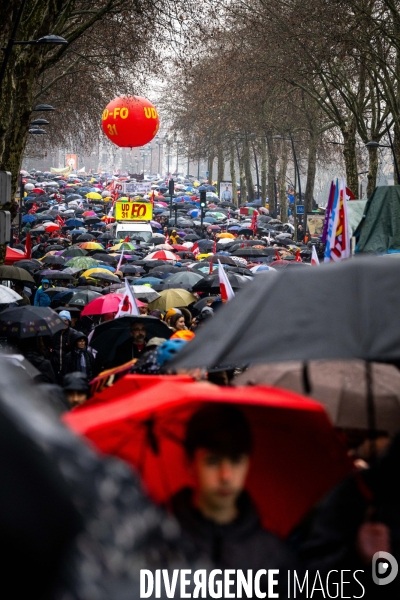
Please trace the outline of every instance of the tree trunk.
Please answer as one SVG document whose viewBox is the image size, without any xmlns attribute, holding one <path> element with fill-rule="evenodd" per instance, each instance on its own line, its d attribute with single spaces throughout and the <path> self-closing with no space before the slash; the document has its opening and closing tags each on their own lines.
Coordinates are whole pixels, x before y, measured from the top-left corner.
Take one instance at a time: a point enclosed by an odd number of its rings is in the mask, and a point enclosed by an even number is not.
<svg viewBox="0 0 400 600">
<path fill-rule="evenodd" d="M 213 154 L 210 154 L 208 158 L 208 176 L 207 178 L 210 185 L 212 185 L 213 168 L 214 156 Z"/>
<path fill-rule="evenodd" d="M 250 152 L 249 143 L 246 135 L 244 142 L 244 163 L 246 182 L 247 187 L 248 191 L 248 202 L 254 202 L 254 187 L 251 169 Z"/>
<path fill-rule="evenodd" d="M 275 190 L 276 168 L 276 162 L 277 158 L 273 146 L 274 142 L 272 141 L 267 142 L 268 156 L 268 179 L 267 181 L 268 195 L 269 211 L 271 216 L 276 216 L 276 205 Z"/>
<path fill-rule="evenodd" d="M 262 206 L 265 206 L 266 202 L 267 194 L 267 154 L 266 141 L 263 135 L 261 145 L 261 188 Z"/>
<path fill-rule="evenodd" d="M 394 125 L 394 135 L 393 142 L 394 152 L 400 169 L 400 121 L 396 121 Z M 396 169 L 394 164 L 393 168 L 394 170 L 394 181 L 395 185 L 400 185 L 400 181 L 397 175 Z"/>
<path fill-rule="evenodd" d="M 344 148 L 343 152 L 346 169 L 346 182 L 347 186 L 357 198 L 358 194 L 358 172 L 356 154 L 356 124 L 355 119 L 351 116 L 346 126 L 342 128 L 342 133 L 344 140 Z"/>
<path fill-rule="evenodd" d="M 368 199 L 370 197 L 375 189 L 378 169 L 378 148 L 374 147 L 368 147 L 369 167 L 368 176 L 367 174 L 368 182 L 366 194 Z"/>
<path fill-rule="evenodd" d="M 313 129 L 310 133 L 310 138 L 308 156 L 307 179 L 306 187 L 305 192 L 305 215 L 312 210 L 314 190 L 316 171 L 317 153 L 318 135 Z M 306 216 L 303 218 L 306 219 Z"/>
<path fill-rule="evenodd" d="M 236 180 L 235 159 L 235 153 L 234 155 L 235 150 L 232 142 L 230 145 L 230 170 L 232 185 L 232 201 L 237 207 L 238 203 L 237 186 Z"/>
<path fill-rule="evenodd" d="M 280 212 L 280 218 L 283 224 L 288 221 L 288 202 L 286 186 L 286 176 L 288 161 L 288 145 L 284 143 L 283 146 L 283 151 L 280 162 L 280 166 L 278 182 L 279 186 Z"/>
<path fill-rule="evenodd" d="M 239 156 L 239 149 L 238 144 L 236 141 L 237 146 L 238 160 L 239 164 L 240 182 L 240 202 L 242 203 L 246 203 L 247 199 L 247 190 L 244 165 L 244 160 L 243 153 L 240 159 Z"/>
<path fill-rule="evenodd" d="M 219 186 L 221 181 L 223 181 L 224 177 L 225 165 L 223 147 L 221 143 L 218 147 L 218 178 L 217 176 L 218 182 L 218 188 L 217 188 L 219 191 Z"/>
</svg>

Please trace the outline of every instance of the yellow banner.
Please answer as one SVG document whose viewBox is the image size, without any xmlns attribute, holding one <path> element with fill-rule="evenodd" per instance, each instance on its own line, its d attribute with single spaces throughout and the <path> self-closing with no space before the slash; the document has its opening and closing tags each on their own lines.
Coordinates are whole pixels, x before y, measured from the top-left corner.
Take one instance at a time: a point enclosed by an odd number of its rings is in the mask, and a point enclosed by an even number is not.
<svg viewBox="0 0 400 600">
<path fill-rule="evenodd" d="M 152 203 L 126 202 L 116 202 L 115 207 L 115 217 L 117 221 L 121 221 L 125 220 L 130 221 L 149 221 L 152 219 L 153 207 Z"/>
</svg>

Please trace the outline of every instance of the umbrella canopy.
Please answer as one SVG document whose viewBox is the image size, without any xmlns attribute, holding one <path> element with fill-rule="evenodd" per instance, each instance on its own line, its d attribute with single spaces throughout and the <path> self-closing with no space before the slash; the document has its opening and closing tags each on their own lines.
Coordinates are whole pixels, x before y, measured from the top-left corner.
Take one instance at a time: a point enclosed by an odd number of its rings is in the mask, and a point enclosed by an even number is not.
<svg viewBox="0 0 400 600">
<path fill-rule="evenodd" d="M 103 297 L 101 293 L 88 289 L 75 289 L 58 295 L 53 298 L 53 300 L 65 305 L 65 304 L 77 306 L 85 306 L 94 299 L 99 297 Z"/>
<path fill-rule="evenodd" d="M 294 360 L 343 359 L 357 358 L 366 360 L 387 361 L 400 359 L 400 330 L 392 325 L 400 320 L 400 304 L 397 300 L 400 295 L 400 263 L 387 257 L 354 259 L 342 263 L 321 265 L 317 268 L 289 269 L 272 277 L 257 277 L 238 297 L 233 299 L 214 318 L 211 327 L 207 323 L 187 348 L 183 351 L 178 363 L 184 368 L 203 366 L 245 364 Z M 283 334 L 282 322 L 290 333 L 290 340 Z M 268 327 L 260 327 L 261 322 L 268 322 Z M 222 340 L 219 331 L 225 332 Z"/>
<path fill-rule="evenodd" d="M 6 286 L 2 285 L 0 285 L 0 304 L 8 304 L 22 299 L 22 297 L 12 289 Z"/>
<path fill-rule="evenodd" d="M 324 405 L 334 425 L 339 428 L 368 430 L 370 426 L 368 419 L 368 375 L 365 361 L 350 360 L 352 361 L 312 361 L 307 364 L 308 389 L 305 391 L 304 363 L 296 362 L 256 365 L 237 376 L 234 381 L 234 385 L 269 385 L 307 394 Z M 389 432 L 393 434 L 400 429 L 400 372 L 395 366 L 385 364 L 371 363 L 372 392 L 375 409 L 375 423 L 377 430 Z"/>
<path fill-rule="evenodd" d="M 147 285 L 131 285 L 130 287 L 135 297 L 142 300 L 147 302 L 151 302 L 155 300 L 160 297 L 160 294 Z M 121 287 L 119 288 L 116 286 L 117 289 L 114 291 L 122 293 L 125 292 L 125 287 Z"/>
<path fill-rule="evenodd" d="M 104 362 L 109 365 L 114 358 L 116 347 L 128 339 L 130 335 L 129 331 L 132 324 L 138 321 L 146 326 L 146 338 L 159 337 L 167 339 L 172 335 L 172 331 L 165 323 L 154 317 L 144 316 L 139 317 L 129 316 L 125 316 L 100 324 L 95 329 L 91 341 L 91 347 L 97 351 L 97 357 L 100 362 Z"/>
<path fill-rule="evenodd" d="M 14 262 L 14 267 L 18 267 L 30 272 L 30 273 L 38 270 L 42 268 L 42 263 L 36 259 L 25 259 Z"/>
<path fill-rule="evenodd" d="M 20 281 L 32 283 L 36 283 L 35 282 L 30 273 L 25 269 L 18 267 L 12 266 L 0 265 L 0 280 Z"/>
<path fill-rule="evenodd" d="M 124 296 L 124 294 L 111 293 L 106 295 L 101 295 L 100 297 L 96 298 L 86 305 L 82 311 L 80 316 L 99 315 L 117 312 L 121 301 Z M 136 300 L 137 307 L 144 306 L 144 304 L 138 300 Z"/>
<path fill-rule="evenodd" d="M 220 291 L 220 282 L 218 272 L 214 273 L 206 276 L 198 282 L 193 286 L 193 292 L 203 292 L 213 294 L 218 294 Z M 238 274 L 227 271 L 226 274 L 234 290 L 240 289 L 245 286 L 249 283 L 249 278 Z"/>
<path fill-rule="evenodd" d="M 52 336 L 59 331 L 66 328 L 66 324 L 60 319 L 56 312 L 49 308 L 45 307 L 23 306 L 8 308 L 0 313 L 0 333 L 4 336 L 12 338 L 23 339 L 39 336 Z"/>
<path fill-rule="evenodd" d="M 146 256 L 144 260 L 148 261 L 159 260 L 176 261 L 176 257 L 177 258 L 175 254 L 167 250 L 158 250 L 160 251 L 153 252 Z"/>
<path fill-rule="evenodd" d="M 195 296 L 191 293 L 184 289 L 180 289 L 170 289 L 164 290 L 160 292 L 160 298 L 154 301 L 149 304 L 149 310 L 157 309 L 163 311 L 169 310 L 170 308 L 179 307 L 185 307 L 193 303 L 197 300 Z"/>
<path fill-rule="evenodd" d="M 94 199 L 101 200 L 102 198 L 101 194 L 100 194 L 96 192 L 90 192 L 86 194 L 86 198 L 90 199 Z"/>
<path fill-rule="evenodd" d="M 98 267 L 96 268 L 90 269 L 81 274 L 83 277 L 107 281 L 114 283 L 120 283 L 120 279 L 107 270 Z"/>
<path fill-rule="evenodd" d="M 70 267 L 84 269 L 89 269 L 92 267 L 96 267 L 99 265 L 98 261 L 91 257 L 85 256 L 76 256 L 67 261 L 65 264 L 66 267 Z"/>
<path fill-rule="evenodd" d="M 197 273 L 188 271 L 183 271 L 180 273 L 175 273 L 169 276 L 162 281 L 166 284 L 176 284 L 174 283 L 180 284 L 187 285 L 191 287 L 203 278 L 203 276 Z"/>
<path fill-rule="evenodd" d="M 79 247 L 84 249 L 87 250 L 104 250 L 104 248 L 100 243 L 96 242 L 88 241 L 89 242 L 84 242 L 79 245 Z"/>
<path fill-rule="evenodd" d="M 129 391 L 110 403 L 102 403 L 64 416 L 66 422 L 76 433 L 83 434 L 103 452 L 120 457 L 128 462 L 139 472 L 149 494 L 157 503 L 164 504 L 179 490 L 192 484 L 191 474 L 184 447 L 187 422 L 195 411 L 209 403 L 234 404 L 243 412 L 249 422 L 253 439 L 253 449 L 250 469 L 246 482 L 247 489 L 258 510 L 264 527 L 282 537 L 286 536 L 324 495 L 351 471 L 345 449 L 339 441 L 322 406 L 316 402 L 291 392 L 269 388 L 252 388 L 250 395 L 247 388 L 227 389 L 200 383 L 171 383 L 155 385 L 135 394 Z"/>
<path fill-rule="evenodd" d="M 72 247 L 65 249 L 61 254 L 61 255 L 69 258 L 86 256 L 87 252 L 84 250 L 78 247 Z"/>
</svg>

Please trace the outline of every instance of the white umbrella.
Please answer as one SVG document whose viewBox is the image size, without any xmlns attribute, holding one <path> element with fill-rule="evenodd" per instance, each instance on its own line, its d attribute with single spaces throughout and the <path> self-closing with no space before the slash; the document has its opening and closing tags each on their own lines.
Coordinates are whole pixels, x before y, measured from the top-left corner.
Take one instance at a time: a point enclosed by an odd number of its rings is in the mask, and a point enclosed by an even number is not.
<svg viewBox="0 0 400 600">
<path fill-rule="evenodd" d="M 2 285 L 0 285 L 0 304 L 7 304 L 23 299 L 20 295 L 10 288 L 6 286 Z"/>
<path fill-rule="evenodd" d="M 149 286 L 143 285 L 131 285 L 130 287 L 136 299 L 137 298 L 144 298 L 147 302 L 151 302 L 159 298 L 161 294 L 159 294 Z M 125 291 L 125 287 L 121 287 L 116 290 L 116 293 L 120 293 Z"/>
</svg>

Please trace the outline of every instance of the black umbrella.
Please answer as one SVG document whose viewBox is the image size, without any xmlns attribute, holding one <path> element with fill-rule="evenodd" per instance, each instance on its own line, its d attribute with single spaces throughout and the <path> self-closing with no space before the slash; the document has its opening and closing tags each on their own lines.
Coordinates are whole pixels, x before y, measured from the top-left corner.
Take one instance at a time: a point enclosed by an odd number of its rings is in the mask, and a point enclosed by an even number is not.
<svg viewBox="0 0 400 600">
<path fill-rule="evenodd" d="M 26 270 L 22 268 L 13 266 L 0 265 L 0 280 L 20 281 L 24 282 L 35 283 L 30 273 Z"/>
<path fill-rule="evenodd" d="M 9 308 L 0 313 L 0 333 L 7 337 L 20 339 L 24 339 L 39 336 L 52 336 L 59 331 L 66 328 L 65 324 L 53 310 L 47 307 L 21 306 Z"/>
<path fill-rule="evenodd" d="M 21 268 L 26 270 L 30 272 L 31 273 L 38 270 L 42 268 L 43 266 L 42 262 L 41 262 L 36 259 L 24 259 L 26 260 L 22 260 L 14 262 L 13 266 Z"/>
<path fill-rule="evenodd" d="M 54 264 L 59 265 L 64 265 L 66 261 L 65 257 L 61 256 L 52 255 L 50 256 L 45 257 L 42 259 L 42 263 L 46 265 Z"/>
<path fill-rule="evenodd" d="M 46 250 L 47 252 L 52 251 L 64 250 L 65 247 L 61 245 L 57 244 L 53 244 L 55 245 L 50 245 L 46 247 Z"/>
<path fill-rule="evenodd" d="M 133 274 L 131 275 L 139 274 L 137 275 L 142 274 L 146 272 L 143 268 L 135 265 L 131 265 L 123 264 L 120 269 L 123 274 Z"/>
<path fill-rule="evenodd" d="M 92 255 L 93 260 L 94 259 L 108 264 L 114 264 L 118 263 L 119 259 L 119 256 L 112 256 L 105 253 L 97 252 Z"/>
<path fill-rule="evenodd" d="M 74 276 L 63 271 L 46 269 L 39 273 L 42 278 L 47 278 L 51 280 L 67 280 L 69 281 L 74 279 Z"/>
<path fill-rule="evenodd" d="M 61 256 L 72 258 L 73 257 L 81 256 L 85 256 L 87 255 L 87 251 L 78 247 L 71 247 L 66 249 L 62 252 Z"/>
<path fill-rule="evenodd" d="M 81 242 L 90 241 L 94 239 L 94 237 L 92 234 L 86 233 L 78 236 L 76 240 L 77 242 Z"/>
<path fill-rule="evenodd" d="M 84 221 L 85 225 L 96 224 L 94 223 L 98 223 L 102 220 L 99 217 L 95 216 L 92 216 L 84 218 Z"/>
<path fill-rule="evenodd" d="M 387 258 L 374 258 L 352 259 L 339 264 L 322 265 L 317 268 L 290 269 L 273 277 L 258 277 L 215 316 L 210 326 L 206 324 L 184 351 L 176 365 L 183 368 L 285 361 L 291 360 L 342 359 L 358 358 L 371 361 L 398 361 L 400 357 L 400 329 L 394 325 L 400 320 L 400 262 Z M 282 322 L 286 330 L 290 335 L 283 335 Z M 268 327 L 259 325 L 268 322 Z"/>
<path fill-rule="evenodd" d="M 189 233 L 189 234 L 185 236 L 185 242 L 187 241 L 194 242 L 200 239 L 196 234 L 193 234 Z"/>
<path fill-rule="evenodd" d="M 249 247 L 247 248 L 239 248 L 231 253 L 233 254 L 231 255 L 248 258 L 249 257 L 253 257 L 264 256 L 268 255 L 267 249 L 263 250 L 255 248 Z"/>
<path fill-rule="evenodd" d="M 185 271 L 187 270 L 181 267 L 177 267 L 163 263 L 161 266 L 161 264 L 156 267 L 152 268 L 149 272 L 149 274 L 156 276 L 156 273 L 176 273 Z M 158 261 L 156 262 L 160 262 L 162 261 Z"/>
<path fill-rule="evenodd" d="M 218 271 L 216 271 L 211 274 L 206 276 L 192 287 L 193 293 L 200 292 L 212 294 L 218 294 L 220 291 L 220 283 L 218 273 Z M 236 290 L 241 288 L 245 286 L 249 283 L 249 279 L 241 275 L 231 272 L 227 271 L 226 274 L 231 284 L 232 289 Z"/>
<path fill-rule="evenodd" d="M 111 364 L 117 346 L 129 338 L 130 334 L 129 331 L 132 324 L 138 321 L 146 326 L 146 338 L 150 339 L 154 337 L 159 337 L 169 339 L 173 332 L 165 323 L 154 317 L 142 316 L 143 317 L 126 316 L 98 325 L 95 329 L 91 341 L 91 347 L 97 351 L 97 358 L 100 363 Z"/>
<path fill-rule="evenodd" d="M 113 240 L 114 238 L 114 236 L 110 233 L 106 232 L 108 233 L 103 233 L 97 238 L 100 240 Z"/>
</svg>

